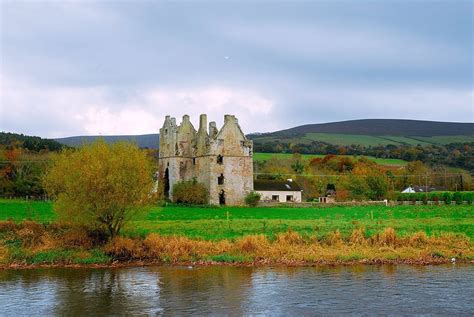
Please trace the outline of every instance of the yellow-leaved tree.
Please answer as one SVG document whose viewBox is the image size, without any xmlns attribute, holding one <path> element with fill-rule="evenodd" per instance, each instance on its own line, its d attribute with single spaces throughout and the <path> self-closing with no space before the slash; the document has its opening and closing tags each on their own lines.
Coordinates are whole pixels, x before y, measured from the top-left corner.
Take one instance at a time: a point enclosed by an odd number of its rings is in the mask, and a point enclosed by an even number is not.
<svg viewBox="0 0 474 317">
<path fill-rule="evenodd" d="M 81 148 L 65 150 L 53 157 L 51 166 L 43 178 L 45 190 L 55 199 L 54 207 L 61 220 L 84 226 L 92 230 L 97 230 L 111 237 L 118 235 L 124 224 L 128 221 L 150 202 L 153 197 L 152 163 L 147 154 L 132 143 L 120 142 L 108 146 L 102 139 L 91 144 L 82 146 Z"/>
</svg>

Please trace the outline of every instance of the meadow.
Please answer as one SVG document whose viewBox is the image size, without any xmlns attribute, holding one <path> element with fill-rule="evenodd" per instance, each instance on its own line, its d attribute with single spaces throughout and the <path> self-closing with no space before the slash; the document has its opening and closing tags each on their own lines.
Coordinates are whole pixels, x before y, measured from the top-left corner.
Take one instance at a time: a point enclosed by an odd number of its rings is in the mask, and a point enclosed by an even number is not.
<svg viewBox="0 0 474 317">
<path fill-rule="evenodd" d="M 272 158 L 287 159 L 291 158 L 294 155 L 290 153 L 254 153 L 253 157 L 254 161 L 266 161 Z M 380 165 L 395 166 L 403 166 L 408 164 L 408 162 L 400 159 L 388 159 L 378 158 L 370 156 L 364 156 Z M 302 159 L 308 160 L 314 158 L 321 158 L 326 155 L 310 154 L 302 154 Z M 355 158 L 356 156 L 348 155 L 343 155 L 351 158 Z M 358 158 L 362 156 L 357 156 Z"/>
<path fill-rule="evenodd" d="M 367 236 L 371 236 L 391 226 L 400 236 L 410 235 L 423 230 L 429 236 L 449 233 L 462 234 L 474 240 L 474 213 L 471 205 L 432 206 L 424 205 L 396 206 L 377 206 L 333 206 L 313 208 L 243 207 L 193 207 L 173 206 L 163 207 L 153 206 L 136 216 L 123 231 L 123 235 L 131 237 L 144 237 L 152 232 L 167 236 L 175 235 L 210 240 L 233 239 L 248 235 L 263 234 L 271 239 L 280 234 L 286 232 L 290 229 L 302 235 L 323 238 L 337 230 L 345 237 L 349 236 L 355 229 L 364 228 Z M 49 223 L 57 219 L 51 202 L 8 200 L 0 200 L 0 221 L 11 220 L 18 222 L 28 219 L 42 223 Z"/>
</svg>

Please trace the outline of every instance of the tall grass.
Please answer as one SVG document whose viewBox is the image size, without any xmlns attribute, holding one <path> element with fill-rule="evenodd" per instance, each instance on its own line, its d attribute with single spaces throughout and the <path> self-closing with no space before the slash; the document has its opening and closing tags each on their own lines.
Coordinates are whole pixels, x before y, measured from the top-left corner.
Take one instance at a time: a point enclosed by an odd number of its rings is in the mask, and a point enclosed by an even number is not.
<svg viewBox="0 0 474 317">
<path fill-rule="evenodd" d="M 15 264 L 84 264 L 138 261 L 166 263 L 185 263 L 189 262 L 206 263 L 222 262 L 229 263 L 280 263 L 287 264 L 310 263 L 385 262 L 392 261 L 414 263 L 422 263 L 445 262 L 454 257 L 461 260 L 474 260 L 474 249 L 470 239 L 463 235 L 449 234 L 435 236 L 420 232 L 408 235 L 399 235 L 394 228 L 388 227 L 368 237 L 364 227 L 357 227 L 346 237 L 337 230 L 322 237 L 314 235 L 303 235 L 290 229 L 271 238 L 261 234 L 232 239 L 213 241 L 177 236 L 163 236 L 156 233 L 149 234 L 144 238 L 116 237 L 103 246 L 97 246 L 68 228 L 51 228 L 29 222 L 17 224 L 11 222 L 1 224 L 0 263 L 6 265 Z M 63 238 L 66 236 L 73 237 L 68 240 Z"/>
</svg>

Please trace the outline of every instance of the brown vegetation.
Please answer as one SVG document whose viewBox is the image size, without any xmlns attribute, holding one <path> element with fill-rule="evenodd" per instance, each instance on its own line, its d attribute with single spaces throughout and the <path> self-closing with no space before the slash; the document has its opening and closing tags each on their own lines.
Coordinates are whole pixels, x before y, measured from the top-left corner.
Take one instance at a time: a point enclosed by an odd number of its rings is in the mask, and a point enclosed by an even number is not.
<svg viewBox="0 0 474 317">
<path fill-rule="evenodd" d="M 349 236 L 343 237 L 338 230 L 321 239 L 311 236 L 303 236 L 291 230 L 278 235 L 272 240 L 263 235 L 250 235 L 234 240 L 209 241 L 205 240 L 196 240 L 180 236 L 162 236 L 158 234 L 150 234 L 144 239 L 119 236 L 115 237 L 103 246 L 97 246 L 93 239 L 82 229 L 56 226 L 44 226 L 30 221 L 17 224 L 10 222 L 0 222 L 0 232 L 3 242 L 0 246 L 0 264 L 11 265 L 20 263 L 29 264 L 27 260 L 20 260 L 13 255 L 19 250 L 33 258 L 37 253 L 52 251 L 76 250 L 75 256 L 85 258 L 91 248 L 95 248 L 108 257 L 109 261 L 119 262 L 186 263 L 192 262 L 203 263 L 232 262 L 252 264 L 261 263 L 303 264 L 308 263 L 350 263 L 357 262 L 380 263 L 388 262 L 431 263 L 448 262 L 453 256 L 459 260 L 474 260 L 474 249 L 468 237 L 457 235 L 428 236 L 423 231 L 407 236 L 399 237 L 393 228 L 388 228 L 367 238 L 364 228 L 355 229 Z M 65 264 L 74 263 L 69 257 Z M 42 263 L 48 263 L 45 259 Z"/>
</svg>

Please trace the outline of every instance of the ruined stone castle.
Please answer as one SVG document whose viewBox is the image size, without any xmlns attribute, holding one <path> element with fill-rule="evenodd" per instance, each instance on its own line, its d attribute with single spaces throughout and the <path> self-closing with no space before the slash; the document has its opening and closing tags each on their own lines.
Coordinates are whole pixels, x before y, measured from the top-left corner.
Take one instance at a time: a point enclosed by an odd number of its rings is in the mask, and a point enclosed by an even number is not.
<svg viewBox="0 0 474 317">
<path fill-rule="evenodd" d="M 208 189 L 210 204 L 233 205 L 243 205 L 245 195 L 253 190 L 253 164 L 252 155 L 253 145 L 252 141 L 247 139 L 241 129 L 234 115 L 224 115 L 224 124 L 219 131 L 215 122 L 210 122 L 207 128 L 207 116 L 203 113 L 200 117 L 199 129 L 196 131 L 188 115 L 184 115 L 180 125 L 176 125 L 176 119 L 166 116 L 163 126 L 160 130 L 159 165 L 159 171 L 160 179 L 163 183 L 164 195 L 172 200 L 172 186 L 180 181 L 196 179 Z"/>
</svg>

